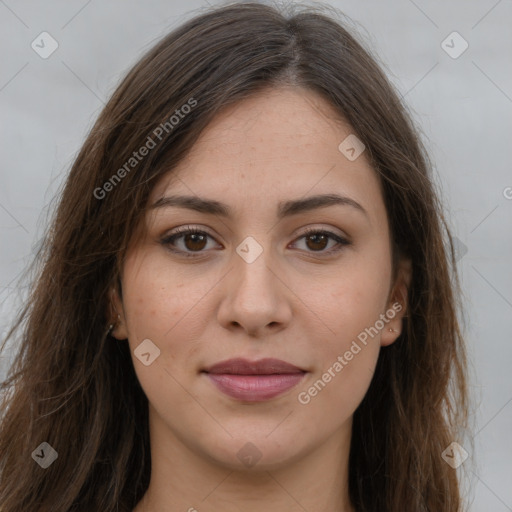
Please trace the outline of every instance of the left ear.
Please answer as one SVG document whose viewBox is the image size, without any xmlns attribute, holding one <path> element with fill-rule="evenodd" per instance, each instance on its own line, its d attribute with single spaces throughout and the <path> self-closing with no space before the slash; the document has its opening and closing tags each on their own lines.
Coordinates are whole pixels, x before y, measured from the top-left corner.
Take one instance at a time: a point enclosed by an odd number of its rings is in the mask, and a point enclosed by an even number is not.
<svg viewBox="0 0 512 512">
<path fill-rule="evenodd" d="M 385 315 L 389 320 L 383 330 L 381 337 L 381 346 L 387 346 L 395 342 L 402 332 L 403 328 L 403 319 L 407 311 L 408 296 L 408 292 L 412 276 L 412 264 L 410 259 L 402 259 L 399 264 L 396 280 L 390 294 Z"/>
</svg>

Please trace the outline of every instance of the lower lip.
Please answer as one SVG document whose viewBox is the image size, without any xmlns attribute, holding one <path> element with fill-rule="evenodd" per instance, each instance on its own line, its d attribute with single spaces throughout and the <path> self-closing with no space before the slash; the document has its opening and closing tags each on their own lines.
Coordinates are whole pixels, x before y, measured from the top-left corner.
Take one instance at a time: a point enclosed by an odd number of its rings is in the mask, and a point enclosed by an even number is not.
<svg viewBox="0 0 512 512">
<path fill-rule="evenodd" d="M 208 376 L 220 391 L 233 398 L 247 401 L 258 402 L 267 400 L 282 394 L 295 386 L 301 381 L 306 373 L 283 374 L 259 375 L 211 374 L 207 373 Z"/>
</svg>

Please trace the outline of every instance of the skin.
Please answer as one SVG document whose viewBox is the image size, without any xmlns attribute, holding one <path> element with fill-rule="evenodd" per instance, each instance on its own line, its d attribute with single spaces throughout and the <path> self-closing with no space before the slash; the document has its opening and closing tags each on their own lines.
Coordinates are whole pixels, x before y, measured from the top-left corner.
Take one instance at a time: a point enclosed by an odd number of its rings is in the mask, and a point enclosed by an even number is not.
<svg viewBox="0 0 512 512">
<path fill-rule="evenodd" d="M 350 360 L 307 404 L 299 403 L 298 394 L 309 389 L 351 347 L 352 341 L 398 301 L 405 306 L 410 273 L 410 262 L 401 262 L 396 281 L 392 281 L 390 228 L 378 178 L 363 154 L 350 162 L 337 147 L 353 131 L 321 97 L 309 91 L 284 87 L 253 96 L 224 110 L 202 134 L 189 156 L 172 172 L 164 176 L 151 193 L 150 204 L 169 194 L 194 195 L 226 203 L 235 213 L 230 219 L 173 206 L 151 210 L 146 217 L 147 235 L 129 248 L 122 275 L 123 298 L 113 290 L 112 305 L 120 319 L 113 333 L 118 340 L 128 339 L 136 374 L 148 398 L 152 464 L 151 485 L 134 512 L 294 511 L 327 512 L 354 512 L 348 496 L 348 462 L 353 414 L 369 387 L 381 347 L 392 344 L 400 334 L 405 307 Z M 257 403 L 235 400 L 220 392 L 200 370 L 234 356 L 253 360 L 274 356 L 308 371 L 299 385 L 277 397 Z M 334 192 L 354 199 L 366 210 L 367 215 L 348 205 L 324 207 L 277 221 L 276 211 L 278 202 Z M 189 258 L 171 252 L 160 240 L 178 227 L 190 225 L 211 235 L 201 242 L 182 236 L 174 240 L 174 248 L 197 256 Z M 147 367 L 132 352 L 147 338 L 160 349 L 160 355 Z M 250 264 L 235 251 L 247 236 L 253 237 L 264 251 Z M 334 239 L 316 240 L 303 236 L 309 226 L 350 239 L 351 245 L 340 247 Z M 250 468 L 236 456 L 245 443 L 252 442 L 261 458 Z M 328 254 L 329 249 L 338 247 L 341 251 Z"/>
</svg>

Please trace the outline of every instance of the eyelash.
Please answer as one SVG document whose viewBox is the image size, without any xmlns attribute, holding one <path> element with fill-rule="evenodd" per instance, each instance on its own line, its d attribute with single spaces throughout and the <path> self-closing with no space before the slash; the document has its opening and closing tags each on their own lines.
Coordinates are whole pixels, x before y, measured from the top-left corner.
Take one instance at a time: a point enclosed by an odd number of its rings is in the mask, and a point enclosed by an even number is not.
<svg viewBox="0 0 512 512">
<path fill-rule="evenodd" d="M 176 228 L 175 232 L 168 236 L 164 237 L 161 241 L 161 243 L 174 253 L 179 253 L 187 257 L 199 257 L 203 251 L 189 252 L 173 249 L 170 247 L 174 245 L 175 240 L 188 234 L 199 234 L 206 235 L 213 238 L 208 232 L 195 228 L 187 226 Z M 316 228 L 308 228 L 297 240 L 308 237 L 313 234 L 325 235 L 334 240 L 338 243 L 338 247 L 335 246 L 327 251 L 307 251 L 313 254 L 320 254 L 320 257 L 329 256 L 342 250 L 346 246 L 351 245 L 351 242 L 344 238 L 332 232 Z"/>
</svg>

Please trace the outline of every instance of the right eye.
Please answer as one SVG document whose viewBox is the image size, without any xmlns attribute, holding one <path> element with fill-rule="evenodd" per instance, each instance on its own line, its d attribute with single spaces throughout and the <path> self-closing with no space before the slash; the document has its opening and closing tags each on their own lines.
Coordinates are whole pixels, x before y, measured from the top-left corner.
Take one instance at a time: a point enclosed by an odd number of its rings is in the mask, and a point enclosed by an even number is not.
<svg viewBox="0 0 512 512">
<path fill-rule="evenodd" d="M 165 236 L 161 241 L 162 245 L 166 246 L 171 251 L 182 255 L 186 257 L 195 257 L 197 253 L 203 253 L 209 237 L 213 239 L 213 237 L 205 231 L 192 227 L 186 226 L 178 228 L 169 235 Z M 176 249 L 177 245 L 176 241 L 181 239 L 182 247 Z"/>
</svg>

